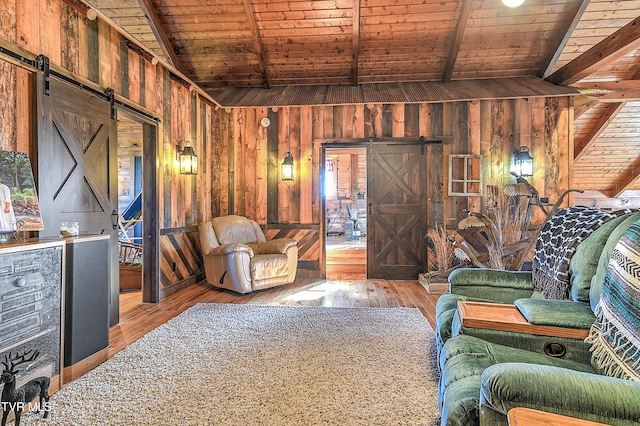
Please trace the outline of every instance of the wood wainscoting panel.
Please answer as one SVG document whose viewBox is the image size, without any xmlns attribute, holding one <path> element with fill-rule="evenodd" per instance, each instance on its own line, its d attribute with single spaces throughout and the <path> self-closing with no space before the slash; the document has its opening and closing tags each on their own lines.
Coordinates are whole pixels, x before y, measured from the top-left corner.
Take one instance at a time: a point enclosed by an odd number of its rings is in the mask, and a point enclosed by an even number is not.
<svg viewBox="0 0 640 426">
<path fill-rule="evenodd" d="M 198 231 L 191 228 L 178 228 L 170 230 L 163 230 L 160 240 L 160 300 L 168 296 L 185 287 L 204 279 L 204 273 Z"/>
<path fill-rule="evenodd" d="M 277 238 L 287 237 L 296 240 L 298 244 L 298 276 L 313 277 L 320 277 L 322 273 L 322 266 L 321 257 L 322 253 L 320 239 L 319 226 L 310 224 L 269 224 L 262 227 L 267 241 Z"/>
</svg>

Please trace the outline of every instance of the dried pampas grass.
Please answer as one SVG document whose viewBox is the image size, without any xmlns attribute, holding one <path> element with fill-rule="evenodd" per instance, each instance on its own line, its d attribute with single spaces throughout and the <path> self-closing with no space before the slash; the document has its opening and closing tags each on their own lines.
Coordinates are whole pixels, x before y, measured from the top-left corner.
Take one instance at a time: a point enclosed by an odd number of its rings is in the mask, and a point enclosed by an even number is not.
<svg viewBox="0 0 640 426">
<path fill-rule="evenodd" d="M 441 273 L 447 271 L 452 266 L 454 259 L 454 248 L 451 242 L 452 238 L 448 233 L 444 225 L 440 226 L 436 223 L 434 228 L 428 228 L 427 235 L 433 243 L 434 249 L 436 256 L 437 271 Z"/>
<path fill-rule="evenodd" d="M 529 198 L 525 197 L 514 197 L 507 195 L 496 186 L 487 186 L 487 215 L 492 222 L 492 226 L 488 227 L 487 232 L 489 240 L 486 246 L 488 251 L 489 263 L 489 267 L 495 269 L 505 269 L 507 260 L 505 259 L 504 248 L 508 245 L 521 241 L 525 236 L 529 220 Z"/>
</svg>

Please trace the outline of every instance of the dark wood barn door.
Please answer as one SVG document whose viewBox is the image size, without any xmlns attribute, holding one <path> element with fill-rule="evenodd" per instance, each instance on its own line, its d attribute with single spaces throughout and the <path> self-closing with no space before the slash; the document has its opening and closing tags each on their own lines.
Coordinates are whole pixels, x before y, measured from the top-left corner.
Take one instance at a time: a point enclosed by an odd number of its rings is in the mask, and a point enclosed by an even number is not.
<svg viewBox="0 0 640 426">
<path fill-rule="evenodd" d="M 118 295 L 119 291 L 118 256 L 118 234 L 111 224 L 118 218 L 111 215 L 117 211 L 117 130 L 116 121 L 110 118 L 110 103 L 69 84 L 50 78 L 50 96 L 44 95 L 43 78 L 38 77 L 38 188 L 45 229 L 39 235 L 56 237 L 62 221 L 78 221 L 82 234 L 110 234 L 110 249 L 109 264 L 111 288 L 110 293 L 110 314 L 111 326 L 118 322 Z"/>
<path fill-rule="evenodd" d="M 427 219 L 426 214 L 426 164 L 422 145 L 380 145 L 372 145 L 368 150 L 367 167 L 368 194 L 367 247 L 367 274 L 369 279 L 379 278 L 390 279 L 417 279 L 418 273 L 423 272 L 426 266 L 426 253 L 425 240 Z"/>
</svg>

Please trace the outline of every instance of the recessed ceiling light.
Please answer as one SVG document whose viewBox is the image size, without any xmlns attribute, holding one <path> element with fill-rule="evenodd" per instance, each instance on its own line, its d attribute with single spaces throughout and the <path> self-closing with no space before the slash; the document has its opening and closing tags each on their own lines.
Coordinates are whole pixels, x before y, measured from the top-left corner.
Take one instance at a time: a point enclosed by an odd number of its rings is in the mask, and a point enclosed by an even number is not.
<svg viewBox="0 0 640 426">
<path fill-rule="evenodd" d="M 513 8 L 520 6 L 524 3 L 525 0 L 502 0 L 502 3 L 507 6 Z"/>
</svg>

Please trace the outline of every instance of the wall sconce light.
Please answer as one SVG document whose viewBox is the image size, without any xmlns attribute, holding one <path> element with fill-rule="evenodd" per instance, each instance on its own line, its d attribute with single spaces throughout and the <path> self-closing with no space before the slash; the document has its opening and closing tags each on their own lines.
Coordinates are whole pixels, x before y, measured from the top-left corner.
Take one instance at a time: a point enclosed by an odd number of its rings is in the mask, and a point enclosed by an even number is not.
<svg viewBox="0 0 640 426">
<path fill-rule="evenodd" d="M 529 153 L 529 148 L 525 146 L 521 146 L 519 150 L 515 153 L 514 157 L 515 167 L 515 173 L 520 176 L 527 177 L 533 176 L 533 159 Z"/>
<path fill-rule="evenodd" d="M 185 145 L 182 148 L 180 144 L 177 145 L 177 151 L 179 159 L 180 174 L 187 175 L 197 175 L 198 169 L 197 156 L 189 141 L 183 141 Z"/>
<path fill-rule="evenodd" d="M 292 153 L 287 151 L 284 155 L 284 159 L 282 163 L 281 170 L 281 181 L 294 181 L 294 165 Z"/>
</svg>

